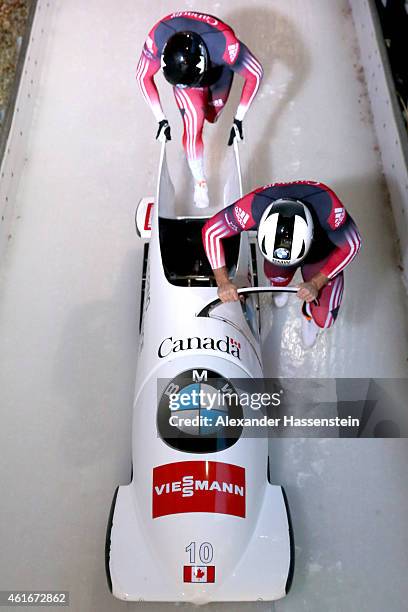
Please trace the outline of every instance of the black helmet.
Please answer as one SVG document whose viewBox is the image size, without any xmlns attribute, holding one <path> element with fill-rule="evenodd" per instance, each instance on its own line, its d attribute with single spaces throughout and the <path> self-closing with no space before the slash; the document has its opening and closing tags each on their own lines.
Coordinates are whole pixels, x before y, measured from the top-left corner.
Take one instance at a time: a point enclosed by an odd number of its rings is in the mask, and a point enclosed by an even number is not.
<svg viewBox="0 0 408 612">
<path fill-rule="evenodd" d="M 161 64 L 166 80 L 175 86 L 180 85 L 191 87 L 199 86 L 208 68 L 209 62 L 209 58 L 208 51 L 202 38 L 197 33 L 185 31 L 177 33 L 170 37 L 164 47 L 161 58 Z"/>
</svg>

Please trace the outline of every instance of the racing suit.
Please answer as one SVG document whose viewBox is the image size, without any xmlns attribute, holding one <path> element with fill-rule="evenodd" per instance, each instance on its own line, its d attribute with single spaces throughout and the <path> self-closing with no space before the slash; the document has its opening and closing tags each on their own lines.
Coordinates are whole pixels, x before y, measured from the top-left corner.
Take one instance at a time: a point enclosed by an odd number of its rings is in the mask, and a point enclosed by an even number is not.
<svg viewBox="0 0 408 612">
<path fill-rule="evenodd" d="M 262 66 L 252 53 L 236 36 L 230 27 L 217 18 L 210 15 L 188 11 L 183 11 L 170 14 L 157 23 L 148 34 L 137 67 L 136 77 L 143 95 L 150 106 L 158 123 L 165 119 L 154 77 L 161 67 L 161 55 L 166 42 L 174 33 L 189 31 L 194 32 L 201 36 L 208 50 L 210 58 L 210 66 L 201 87 L 181 87 L 177 86 L 173 88 L 175 99 L 182 116 L 184 128 L 183 145 L 192 174 L 196 181 L 205 180 L 203 157 L 203 141 L 202 136 L 204 121 L 215 123 L 227 102 L 235 72 L 245 78 L 240 101 L 235 117 L 238 121 L 242 121 L 258 90 L 263 74 Z"/>
<path fill-rule="evenodd" d="M 356 225 L 340 200 L 330 188 L 321 183 L 309 181 L 297 181 L 286 183 L 276 183 L 258 188 L 210 218 L 203 227 L 203 241 L 206 254 L 213 269 L 225 267 L 224 240 L 245 230 L 256 229 L 265 209 L 276 200 L 286 198 L 301 200 L 308 208 L 314 221 L 314 232 L 312 244 L 306 256 L 297 266 L 277 265 L 264 259 L 264 273 L 273 286 L 288 286 L 299 266 L 305 283 L 309 281 L 319 272 L 329 279 L 327 284 L 320 290 L 316 302 L 304 303 L 303 314 L 313 319 L 319 328 L 328 328 L 333 324 L 337 317 L 342 299 L 344 287 L 344 269 L 356 257 L 361 245 L 361 238 Z"/>
</svg>

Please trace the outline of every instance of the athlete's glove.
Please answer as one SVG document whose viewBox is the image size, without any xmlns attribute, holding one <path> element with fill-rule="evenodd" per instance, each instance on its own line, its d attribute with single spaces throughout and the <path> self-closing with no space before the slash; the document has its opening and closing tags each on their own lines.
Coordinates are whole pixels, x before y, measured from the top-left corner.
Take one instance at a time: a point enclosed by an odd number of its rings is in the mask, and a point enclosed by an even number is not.
<svg viewBox="0 0 408 612">
<path fill-rule="evenodd" d="M 171 140 L 171 133 L 170 126 L 167 120 L 165 119 L 164 119 L 159 122 L 158 126 L 158 130 L 156 136 L 156 140 L 158 140 L 161 142 L 165 142 Z"/>
<path fill-rule="evenodd" d="M 234 118 L 233 126 L 232 126 L 228 142 L 228 146 L 232 145 L 235 139 L 239 141 L 243 141 L 243 134 L 242 121 L 235 119 Z"/>
</svg>

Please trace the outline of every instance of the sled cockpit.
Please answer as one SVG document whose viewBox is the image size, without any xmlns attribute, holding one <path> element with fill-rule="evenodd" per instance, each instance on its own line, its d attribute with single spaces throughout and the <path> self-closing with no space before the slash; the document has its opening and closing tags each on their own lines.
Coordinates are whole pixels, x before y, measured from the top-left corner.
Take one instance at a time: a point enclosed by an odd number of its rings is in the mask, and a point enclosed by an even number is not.
<svg viewBox="0 0 408 612">
<path fill-rule="evenodd" d="M 162 263 L 167 280 L 173 285 L 182 286 L 198 286 L 203 287 L 216 285 L 213 273 L 205 252 L 202 241 L 202 229 L 207 219 L 190 217 L 184 218 L 169 218 L 159 217 L 159 234 Z M 226 263 L 230 277 L 237 268 L 240 243 L 240 235 L 228 238 L 228 247 L 226 251 Z"/>
</svg>

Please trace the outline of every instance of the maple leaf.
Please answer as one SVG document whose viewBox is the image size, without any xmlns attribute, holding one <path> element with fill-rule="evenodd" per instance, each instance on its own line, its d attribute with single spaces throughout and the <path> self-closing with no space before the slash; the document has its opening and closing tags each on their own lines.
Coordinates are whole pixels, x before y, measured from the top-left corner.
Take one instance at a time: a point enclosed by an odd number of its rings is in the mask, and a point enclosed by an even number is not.
<svg viewBox="0 0 408 612">
<path fill-rule="evenodd" d="M 204 577 L 204 571 L 200 568 L 196 570 L 195 574 L 196 578 L 200 579 Z"/>
</svg>

